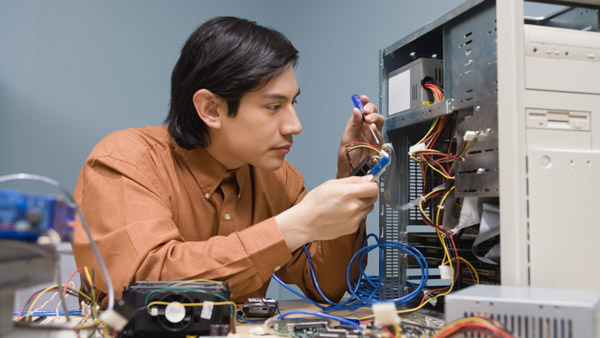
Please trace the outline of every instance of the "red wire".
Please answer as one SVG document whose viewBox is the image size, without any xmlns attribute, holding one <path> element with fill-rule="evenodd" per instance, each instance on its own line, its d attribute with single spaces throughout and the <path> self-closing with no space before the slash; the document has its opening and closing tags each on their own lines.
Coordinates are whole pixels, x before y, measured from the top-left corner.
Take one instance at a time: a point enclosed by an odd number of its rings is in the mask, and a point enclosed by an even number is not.
<svg viewBox="0 0 600 338">
<path fill-rule="evenodd" d="M 471 267 L 468 264 L 467 266 L 467 270 L 469 273 L 475 285 L 476 283 L 477 285 L 477 281 L 474 275 L 473 274 Z M 454 260 L 458 261 L 459 260 L 455 258 Z"/>
<path fill-rule="evenodd" d="M 442 158 L 434 161 L 438 161 L 450 158 L 455 160 L 462 161 L 462 158 L 459 157 L 455 155 L 451 154 L 444 153 L 431 151 L 420 151 L 415 154 L 417 156 L 422 156 L 426 155 L 433 156 L 438 156 Z"/>
<path fill-rule="evenodd" d="M 65 283 L 63 289 L 63 299 L 66 295 L 68 286 L 73 277 L 78 273 L 80 273 L 85 270 L 83 269 L 85 268 L 81 267 L 79 268 L 71 274 Z"/>
<path fill-rule="evenodd" d="M 486 324 L 479 322 L 467 322 L 465 323 L 457 324 L 453 327 L 437 336 L 439 338 L 443 338 L 450 337 L 457 333 L 468 332 L 472 330 L 478 332 L 476 333 L 488 334 L 480 329 L 488 330 L 504 338 L 514 338 L 509 333 L 493 325 L 492 323 Z M 463 329 L 467 329 L 464 332 Z"/>
<path fill-rule="evenodd" d="M 425 162 L 425 163 L 430 164 L 436 165 L 436 167 L 442 171 L 446 176 L 449 176 L 449 174 L 446 169 L 447 168 L 443 167 L 438 161 L 440 160 L 436 160 L 430 159 L 430 160 Z M 424 155 L 427 156 L 429 155 Z"/>
<path fill-rule="evenodd" d="M 394 338 L 395 336 L 385 325 L 381 327 L 388 333 L 390 337 Z"/>
</svg>

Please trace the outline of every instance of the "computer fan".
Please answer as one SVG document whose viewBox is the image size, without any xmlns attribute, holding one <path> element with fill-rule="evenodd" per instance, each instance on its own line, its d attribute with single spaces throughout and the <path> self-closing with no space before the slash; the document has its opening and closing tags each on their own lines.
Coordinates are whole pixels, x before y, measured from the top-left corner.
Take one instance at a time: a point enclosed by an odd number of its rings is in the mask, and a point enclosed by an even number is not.
<svg viewBox="0 0 600 338">
<path fill-rule="evenodd" d="M 135 315 L 121 333 L 121 337 L 148 337 L 152 336 L 161 337 L 212 336 L 226 336 L 231 330 L 232 320 L 235 313 L 235 306 L 231 301 L 230 291 L 226 285 L 220 282 L 202 281 L 180 281 L 176 282 L 136 282 L 123 292 L 123 298 L 136 308 Z"/>
</svg>

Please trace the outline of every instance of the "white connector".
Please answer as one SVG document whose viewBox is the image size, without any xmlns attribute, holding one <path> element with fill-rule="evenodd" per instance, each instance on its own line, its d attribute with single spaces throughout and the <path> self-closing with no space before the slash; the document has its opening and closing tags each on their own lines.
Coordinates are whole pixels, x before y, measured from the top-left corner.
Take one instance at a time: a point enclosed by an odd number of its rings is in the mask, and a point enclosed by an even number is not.
<svg viewBox="0 0 600 338">
<path fill-rule="evenodd" d="M 440 274 L 440 278 L 443 279 L 447 280 L 451 280 L 453 275 L 452 267 L 448 265 L 441 265 L 437 268 L 439 268 Z"/>
<path fill-rule="evenodd" d="M 468 130 L 470 131 L 466 131 L 463 137 L 464 141 L 471 141 L 475 139 L 478 135 L 478 132 Z"/>
<path fill-rule="evenodd" d="M 103 312 L 100 316 L 100 320 L 108 326 L 113 329 L 117 331 L 121 331 L 125 327 L 128 322 L 128 320 L 116 311 L 114 309 L 110 309 Z"/>
<path fill-rule="evenodd" d="M 400 323 L 400 319 L 397 312 L 396 306 L 394 302 L 383 302 L 381 303 L 374 303 L 372 306 L 372 310 L 375 316 L 375 320 L 374 324 L 377 326 L 381 326 L 396 325 Z"/>
<path fill-rule="evenodd" d="M 423 150 L 427 148 L 426 144 L 423 142 L 416 144 L 409 147 L 409 154 L 412 154 L 414 151 Z"/>
</svg>

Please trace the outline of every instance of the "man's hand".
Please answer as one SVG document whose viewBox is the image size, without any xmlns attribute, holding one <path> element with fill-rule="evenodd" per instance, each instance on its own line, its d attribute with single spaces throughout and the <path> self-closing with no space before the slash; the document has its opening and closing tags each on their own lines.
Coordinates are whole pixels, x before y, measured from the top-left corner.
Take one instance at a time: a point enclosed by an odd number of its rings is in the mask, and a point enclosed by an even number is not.
<svg viewBox="0 0 600 338">
<path fill-rule="evenodd" d="M 372 181 L 372 175 L 361 177 L 351 177 L 328 181 L 309 192 L 300 203 L 280 214 L 274 217 L 291 252 L 304 244 L 316 240 L 328 240 L 333 239 L 356 232 L 361 222 L 373 208 L 378 195 L 378 184 Z"/>
<path fill-rule="evenodd" d="M 348 177 L 349 169 L 349 165 L 345 147 L 352 142 L 365 142 L 380 148 L 383 143 L 383 138 L 381 132 L 383 126 L 384 120 L 383 116 L 377 113 L 377 108 L 374 104 L 370 102 L 368 96 L 362 95 L 361 99 L 364 105 L 365 120 L 364 121 L 361 112 L 356 108 L 353 109 L 352 115 L 348 121 L 346 127 L 342 136 L 338 153 L 338 167 L 337 178 Z M 365 149 L 355 149 L 350 154 L 352 163 L 357 164 L 370 152 Z M 371 132 L 370 128 L 372 128 L 376 134 L 379 144 L 376 141 Z"/>
</svg>

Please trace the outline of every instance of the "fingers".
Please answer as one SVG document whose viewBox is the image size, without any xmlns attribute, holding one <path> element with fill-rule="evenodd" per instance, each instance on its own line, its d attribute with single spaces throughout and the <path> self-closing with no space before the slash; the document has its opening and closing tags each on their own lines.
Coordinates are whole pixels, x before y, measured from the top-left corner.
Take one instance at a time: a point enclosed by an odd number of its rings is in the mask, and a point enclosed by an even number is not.
<svg viewBox="0 0 600 338">
<path fill-rule="evenodd" d="M 363 110 L 365 114 L 365 122 L 371 125 L 374 124 L 373 128 L 376 128 L 379 132 L 382 129 L 384 121 L 384 117 L 378 113 L 378 109 L 376 105 L 370 102 L 369 98 L 365 95 L 361 95 L 361 99 L 364 105 Z"/>
<path fill-rule="evenodd" d="M 373 181 L 373 175 L 369 175 L 365 176 L 352 176 L 335 180 L 336 184 L 342 184 L 345 186 L 341 187 L 342 194 L 351 199 L 365 199 L 363 200 L 374 199 L 373 204 L 376 200 L 378 195 L 378 184 Z"/>
<path fill-rule="evenodd" d="M 344 183 L 357 183 L 372 182 L 373 179 L 373 175 L 366 175 L 364 176 L 352 176 L 337 180 L 338 181 Z"/>
</svg>

